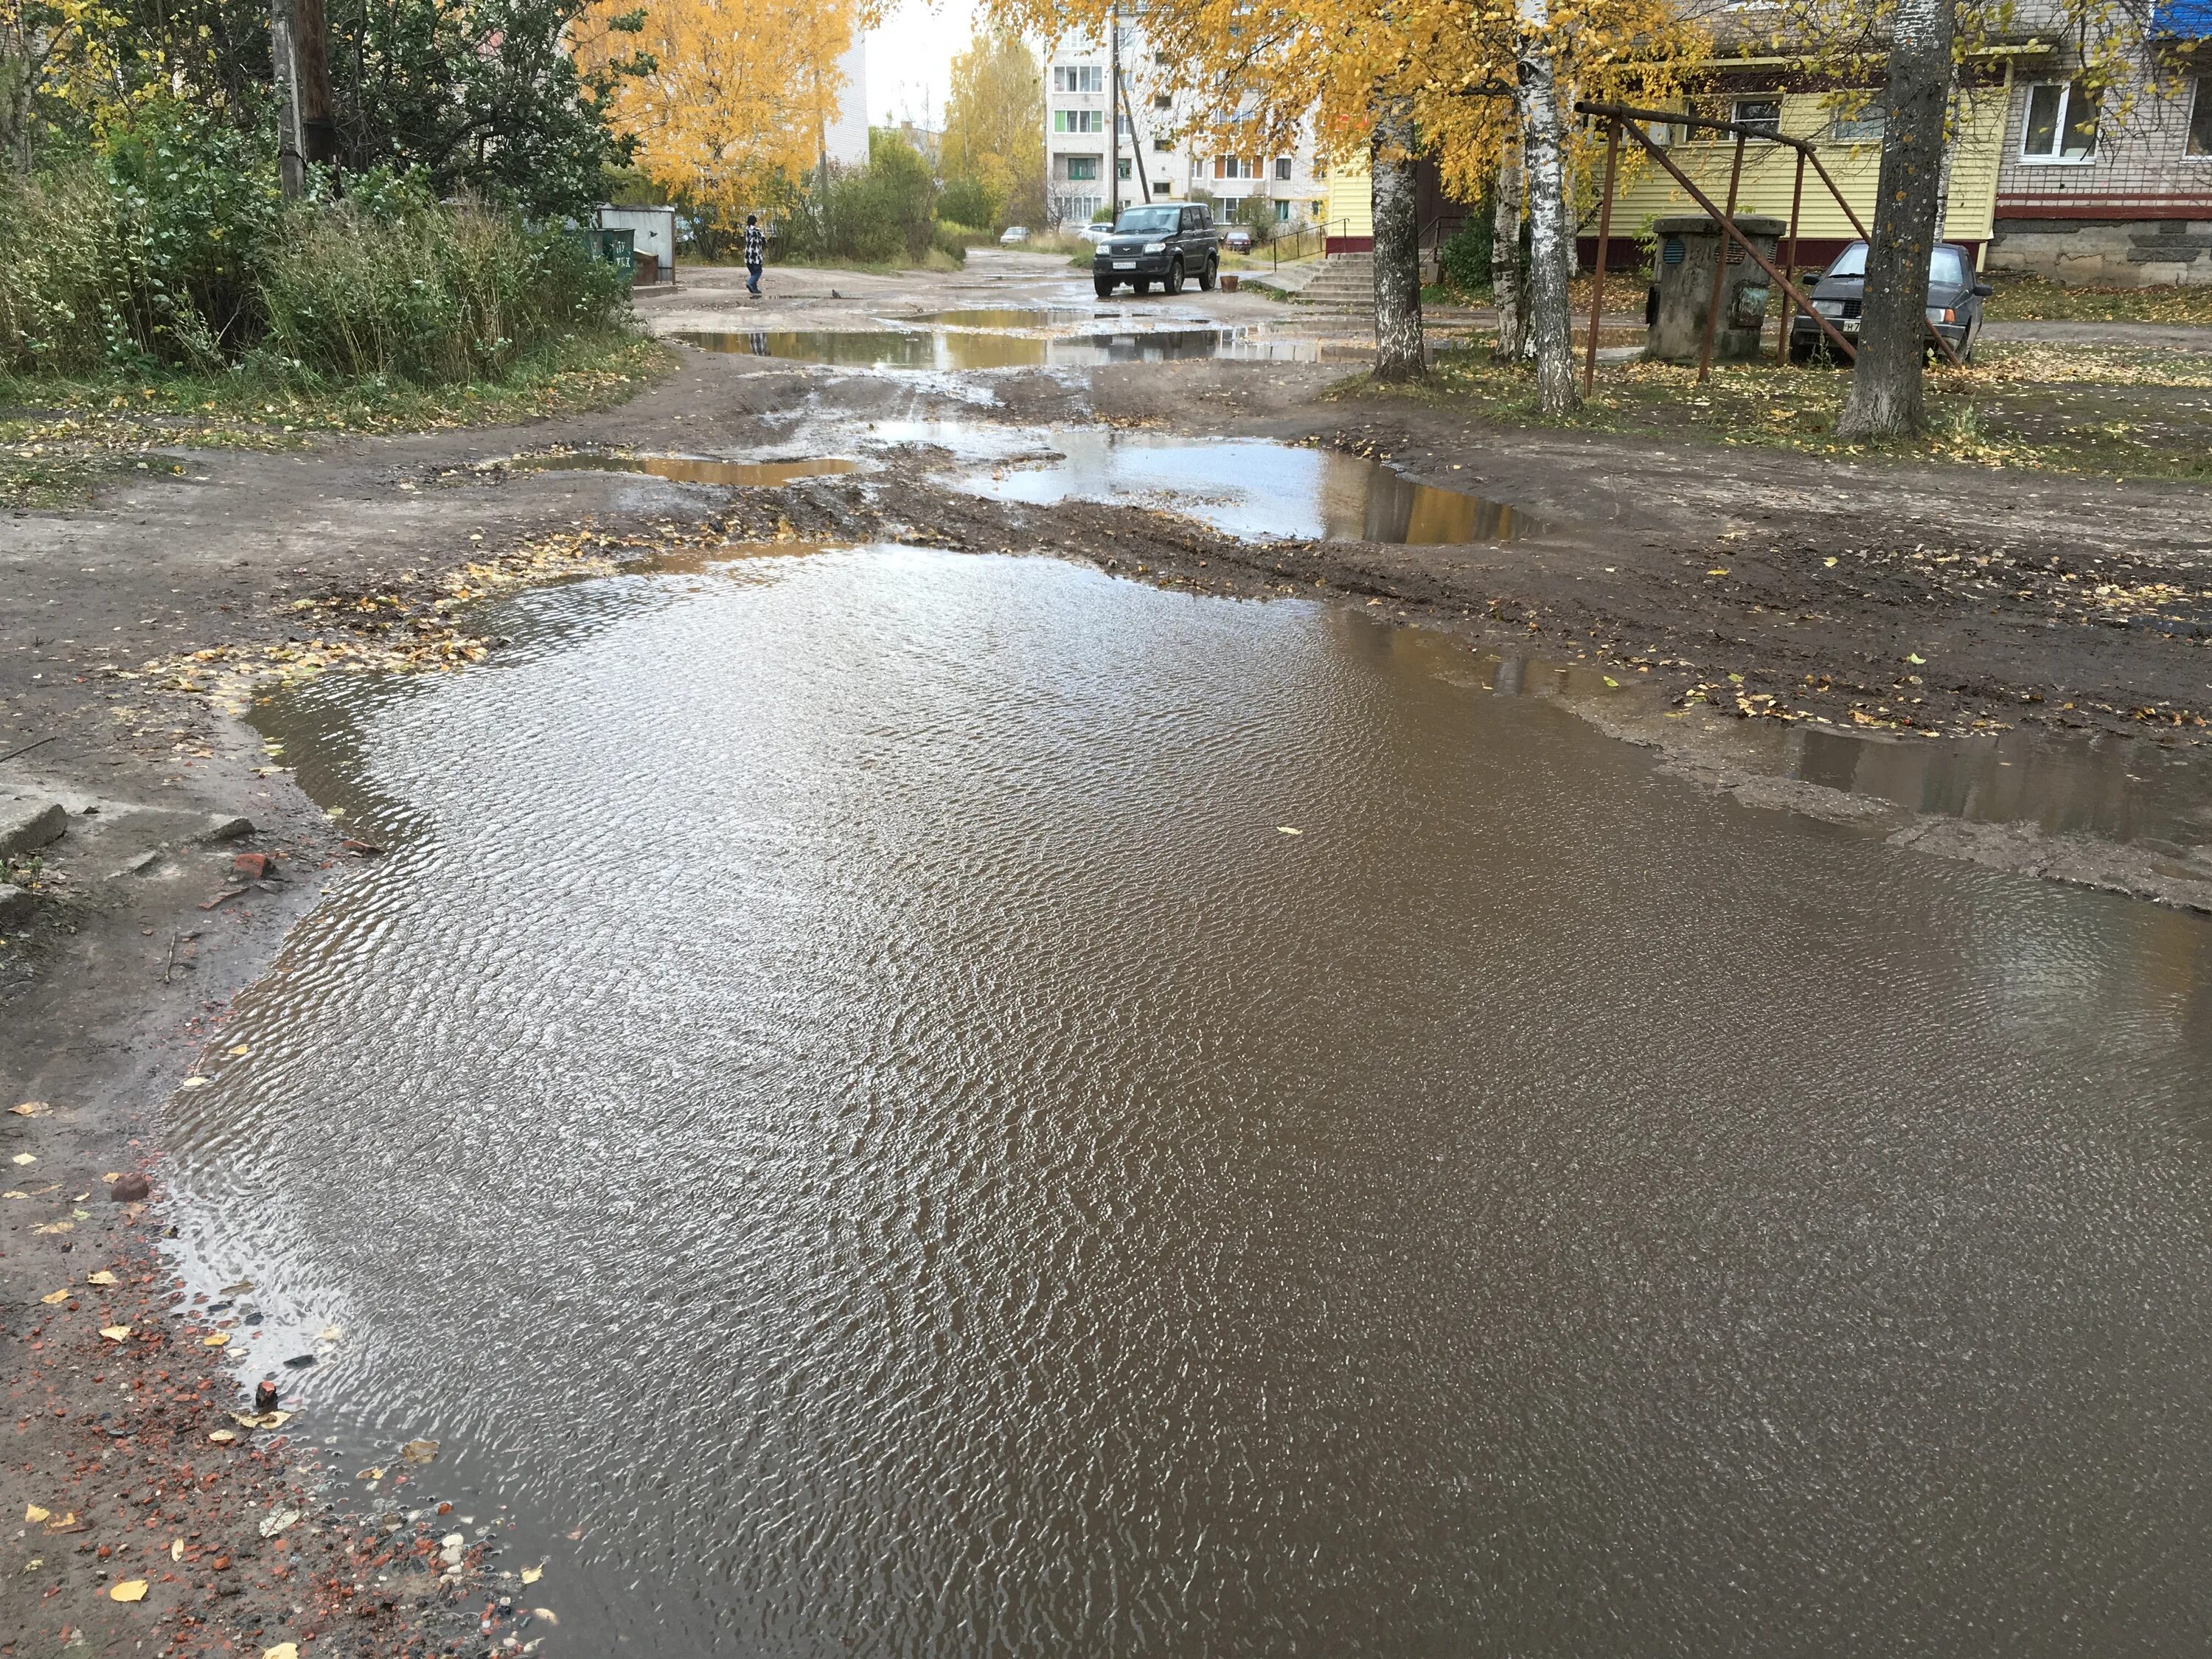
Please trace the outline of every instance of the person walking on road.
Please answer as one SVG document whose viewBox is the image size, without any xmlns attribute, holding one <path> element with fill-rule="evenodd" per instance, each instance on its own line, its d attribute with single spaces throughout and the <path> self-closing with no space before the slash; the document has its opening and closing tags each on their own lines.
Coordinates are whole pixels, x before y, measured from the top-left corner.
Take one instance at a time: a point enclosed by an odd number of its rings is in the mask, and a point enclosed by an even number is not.
<svg viewBox="0 0 2212 1659">
<path fill-rule="evenodd" d="M 747 291 L 756 298 L 761 295 L 760 283 L 763 263 L 765 238 L 756 215 L 749 215 L 746 219 L 743 243 L 743 256 L 748 275 Z"/>
</svg>

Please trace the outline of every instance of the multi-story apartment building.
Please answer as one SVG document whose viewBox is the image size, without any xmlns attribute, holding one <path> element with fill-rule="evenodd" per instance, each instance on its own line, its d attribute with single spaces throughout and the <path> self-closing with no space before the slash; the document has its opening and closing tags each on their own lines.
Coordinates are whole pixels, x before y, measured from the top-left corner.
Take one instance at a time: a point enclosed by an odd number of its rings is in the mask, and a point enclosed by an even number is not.
<svg viewBox="0 0 2212 1659">
<path fill-rule="evenodd" d="M 1154 199 L 1211 198 L 1220 220 L 1259 216 L 1282 225 L 1319 223 L 1328 191 L 1308 140 L 1287 155 L 1220 154 L 1218 144 L 1200 148 L 1189 133 L 1195 125 L 1187 102 L 1164 88 L 1140 24 L 1125 21 L 1118 41 L 1123 96 L 1120 111 L 1109 108 L 1109 48 L 1105 40 L 1068 36 L 1054 45 L 1047 69 L 1045 137 L 1048 216 L 1056 226 L 1078 227 L 1108 215 L 1112 204 Z"/>
</svg>

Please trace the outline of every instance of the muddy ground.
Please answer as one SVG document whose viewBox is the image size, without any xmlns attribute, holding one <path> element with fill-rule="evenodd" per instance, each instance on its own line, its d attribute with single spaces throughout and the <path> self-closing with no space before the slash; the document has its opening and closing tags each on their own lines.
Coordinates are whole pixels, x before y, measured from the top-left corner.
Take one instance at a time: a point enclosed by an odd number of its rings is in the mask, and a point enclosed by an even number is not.
<svg viewBox="0 0 2212 1659">
<path fill-rule="evenodd" d="M 623 409 L 526 428 L 319 442 L 290 453 L 186 452 L 186 476 L 116 489 L 81 512 L 16 514 L 0 526 L 0 790 L 63 803 L 68 830 L 39 855 L 37 899 L 0 951 L 0 1106 L 44 1102 L 45 1112 L 0 1116 L 10 1195 L 0 1201 L 10 1441 L 1 1474 L 0 1652 L 259 1651 L 290 1640 L 313 1653 L 380 1653 L 541 1639 L 550 1627 L 481 1626 L 486 1595 L 520 1594 L 467 1537 L 460 1571 L 446 1575 L 434 1502 L 363 1503 L 351 1472 L 315 1468 L 313 1415 L 218 1443 L 261 1375 L 289 1375 L 252 1347 L 249 1293 L 226 1311 L 187 1300 L 161 1252 L 160 1104 L 222 1038 L 225 1009 L 320 892 L 364 857 L 219 703 L 243 670 L 301 655 L 456 665 L 495 646 L 469 634 L 466 598 L 495 584 L 725 539 L 906 540 L 964 550 L 1051 552 L 1188 591 L 1340 598 L 1374 615 L 1449 629 L 1477 650 L 1600 665 L 1636 690 L 1595 717 L 1745 799 L 1855 818 L 1830 793 L 1761 780 L 1735 733 L 1800 718 L 1888 729 L 1985 732 L 2026 723 L 2197 744 L 2212 701 L 2212 534 L 2200 490 L 1901 465 L 1827 465 L 1786 453 L 1499 428 L 1404 400 L 1338 394 L 1346 365 L 1194 362 L 956 377 L 863 373 L 684 349 L 665 380 Z M 955 458 L 919 443 L 873 470 L 758 491 L 490 465 L 550 447 L 731 455 L 834 453 L 868 422 L 924 418 L 1021 426 L 1091 421 L 1333 446 L 1540 516 L 1547 533 L 1501 546 L 1244 545 L 1160 511 L 1092 505 L 1008 507 L 927 482 Z M 1056 260 L 980 253 L 962 276 L 897 278 L 772 270 L 767 301 L 744 301 L 734 273 L 699 272 L 640 307 L 659 329 L 848 328 L 951 307 L 1089 299 L 1086 284 Z M 2190 847 L 2141 855 L 1899 823 L 1895 833 L 1945 852 L 2212 905 L 2212 861 Z M 1357 321 L 1299 316 L 1258 295 L 1186 295 L 1115 308 L 1306 329 L 1353 345 Z M 104 1176 L 145 1173 L 150 1204 L 115 1203 Z M 264 1539 L 261 1522 L 292 1508 L 303 1518 Z M 116 1601 L 112 1586 L 140 1578 L 143 1600 Z M 434 1464 L 403 1475 L 434 1496 Z"/>
</svg>

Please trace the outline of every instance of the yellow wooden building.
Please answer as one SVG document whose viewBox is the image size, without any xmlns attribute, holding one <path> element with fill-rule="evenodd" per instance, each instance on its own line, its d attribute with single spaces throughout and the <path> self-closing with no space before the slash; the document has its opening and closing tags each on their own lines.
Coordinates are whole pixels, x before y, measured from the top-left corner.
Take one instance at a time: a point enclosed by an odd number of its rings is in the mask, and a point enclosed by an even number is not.
<svg viewBox="0 0 2212 1659">
<path fill-rule="evenodd" d="M 1816 92 L 1767 91 L 1699 99 L 1700 112 L 1722 118 L 1776 123 L 1781 133 L 1808 140 L 1860 221 L 1871 227 L 1880 159 L 1879 118 L 1838 120 L 1831 101 Z M 1944 236 L 1973 250 L 1978 264 L 1992 234 L 2010 88 L 2008 74 L 1967 94 L 1952 155 Z M 1618 270 L 1641 261 L 1635 239 L 1660 217 L 1702 211 L 1681 186 L 1625 136 L 1621 182 L 1617 188 L 1610 231 L 1616 245 L 1607 264 Z M 1738 213 L 1789 218 L 1798 157 L 1790 147 L 1747 143 L 1738 198 Z M 1364 251 L 1373 246 L 1369 173 L 1354 161 L 1331 168 L 1326 232 L 1331 252 Z M 1698 135 L 1678 126 L 1653 136 L 1668 142 L 1668 155 L 1718 205 L 1726 200 L 1735 141 L 1730 135 Z M 1847 216 L 1809 167 L 1799 211 L 1800 264 L 1822 265 L 1856 234 Z M 1598 180 L 1592 177 L 1575 205 L 1583 265 L 1595 258 Z M 1466 210 L 1431 208 L 1424 216 L 1424 246 L 1455 228 Z"/>
</svg>

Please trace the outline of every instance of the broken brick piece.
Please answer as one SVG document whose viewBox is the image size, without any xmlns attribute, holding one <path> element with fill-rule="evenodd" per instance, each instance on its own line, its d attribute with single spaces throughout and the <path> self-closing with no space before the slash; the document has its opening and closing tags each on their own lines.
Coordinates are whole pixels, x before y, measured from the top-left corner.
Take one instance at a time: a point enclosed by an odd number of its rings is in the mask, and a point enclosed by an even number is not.
<svg viewBox="0 0 2212 1659">
<path fill-rule="evenodd" d="M 275 860 L 269 854 L 262 853 L 241 853 L 233 858 L 231 867 L 234 876 L 254 880 L 266 879 L 275 873 Z"/>
</svg>

